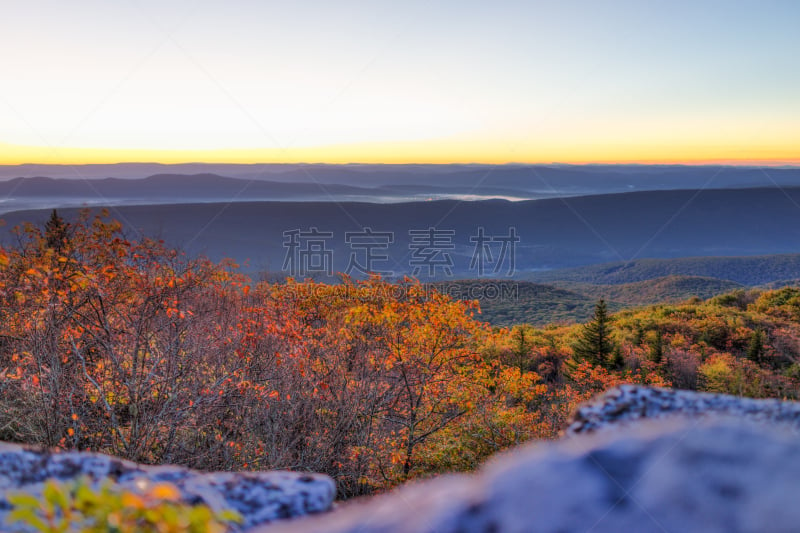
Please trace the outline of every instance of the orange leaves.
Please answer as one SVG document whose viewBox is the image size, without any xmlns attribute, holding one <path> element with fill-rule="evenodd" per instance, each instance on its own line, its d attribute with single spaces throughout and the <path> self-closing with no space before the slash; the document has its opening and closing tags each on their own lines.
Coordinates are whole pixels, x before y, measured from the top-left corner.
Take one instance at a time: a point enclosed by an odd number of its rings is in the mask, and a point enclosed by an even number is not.
<svg viewBox="0 0 800 533">
<path fill-rule="evenodd" d="M 167 317 L 172 318 L 185 319 L 187 315 L 184 311 L 171 307 L 165 308 L 165 313 Z"/>
<path fill-rule="evenodd" d="M 156 241 L 128 242 L 119 235 L 117 224 L 87 219 L 74 225 L 71 239 L 57 255 L 33 233 L 26 252 L 9 250 L 7 267 L 0 252 L 1 322 L 18 361 L 8 360 L 6 377 L 22 376 L 14 392 L 34 397 L 30 405 L 46 406 L 45 412 L 27 411 L 45 431 L 37 437 L 42 443 L 73 446 L 110 452 L 136 460 L 156 462 L 164 457 L 203 469 L 300 467 L 334 474 L 346 494 L 360 494 L 450 466 L 469 468 L 493 451 L 529 437 L 553 433 L 562 413 L 544 410 L 548 402 L 565 406 L 593 386 L 606 386 L 614 380 L 587 368 L 574 375 L 583 382 L 557 388 L 559 350 L 550 367 L 555 377 L 531 371 L 523 363 L 511 365 L 495 354 L 509 348 L 501 336 L 473 318 L 477 303 L 457 301 L 409 279 L 393 284 L 376 277 L 361 281 L 345 278 L 337 285 L 289 280 L 284 284 L 252 283 L 230 270 L 232 265 L 187 258 Z M 636 379 L 653 379 L 646 373 Z"/>
</svg>

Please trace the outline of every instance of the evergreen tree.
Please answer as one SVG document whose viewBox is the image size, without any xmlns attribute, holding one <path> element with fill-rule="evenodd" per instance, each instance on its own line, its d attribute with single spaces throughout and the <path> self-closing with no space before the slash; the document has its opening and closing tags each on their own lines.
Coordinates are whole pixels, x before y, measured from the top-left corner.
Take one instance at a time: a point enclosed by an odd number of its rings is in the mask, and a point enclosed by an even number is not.
<svg viewBox="0 0 800 533">
<path fill-rule="evenodd" d="M 530 352 L 532 345 L 528 338 L 526 330 L 530 328 L 526 326 L 515 326 L 512 330 L 512 354 L 513 360 L 512 364 L 518 368 L 521 374 L 525 372 L 530 361 Z"/>
<path fill-rule="evenodd" d="M 47 246 L 60 254 L 66 246 L 68 238 L 69 225 L 58 215 L 57 210 L 53 209 L 49 220 L 45 225 L 45 235 Z"/>
<path fill-rule="evenodd" d="M 625 360 L 620 346 L 616 345 L 614 348 L 612 357 L 611 362 L 611 368 L 615 370 L 620 370 L 624 369 L 625 365 Z"/>
<path fill-rule="evenodd" d="M 641 323 L 637 319 L 635 323 L 633 343 L 635 346 L 639 346 L 642 342 L 644 337 L 644 329 Z"/>
<path fill-rule="evenodd" d="M 610 367 L 613 361 L 609 360 L 614 348 L 610 336 L 610 322 L 605 301 L 601 298 L 596 305 L 593 320 L 583 326 L 583 330 L 581 335 L 573 346 L 574 358 L 579 361 L 584 360 L 596 366 Z"/>
<path fill-rule="evenodd" d="M 762 329 L 758 328 L 753 331 L 747 353 L 747 358 L 756 363 L 760 363 L 766 351 L 764 333 Z"/>
<path fill-rule="evenodd" d="M 649 345 L 650 350 L 649 355 L 649 359 L 653 362 L 657 364 L 661 363 L 663 359 L 663 336 L 660 329 L 657 329 L 653 338 L 650 342 Z"/>
</svg>

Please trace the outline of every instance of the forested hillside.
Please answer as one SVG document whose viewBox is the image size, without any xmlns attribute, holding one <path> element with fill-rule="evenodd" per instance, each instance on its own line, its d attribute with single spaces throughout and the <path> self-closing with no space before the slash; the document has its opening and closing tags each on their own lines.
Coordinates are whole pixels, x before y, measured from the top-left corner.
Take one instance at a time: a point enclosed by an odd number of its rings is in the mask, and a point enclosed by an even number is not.
<svg viewBox="0 0 800 533">
<path fill-rule="evenodd" d="M 186 257 L 154 240 L 126 241 L 118 223 L 100 217 L 67 223 L 54 214 L 44 228 L 29 226 L 21 230 L 18 244 L 0 250 L 0 440 L 32 443 L 59 448 L 96 450 L 147 463 L 178 463 L 202 469 L 257 469 L 286 468 L 324 472 L 336 478 L 342 498 L 376 492 L 413 478 L 445 471 L 473 469 L 491 454 L 524 441 L 556 437 L 570 412 L 581 402 L 616 383 L 633 382 L 765 397 L 797 398 L 800 385 L 800 289 L 738 291 L 710 299 L 612 313 L 603 305 L 593 306 L 593 318 L 587 325 L 499 328 L 484 323 L 476 301 L 461 301 L 410 279 L 392 283 L 376 278 L 330 285 L 307 281 L 250 283 L 231 263 Z"/>
<path fill-rule="evenodd" d="M 609 309 L 618 310 L 628 307 L 664 303 L 675 303 L 694 298 L 704 299 L 745 287 L 738 283 L 719 279 L 690 276 L 669 276 L 644 281 L 613 285 L 576 282 L 554 282 L 550 285 L 511 280 L 463 280 L 433 284 L 435 288 L 457 299 L 477 299 L 481 307 L 481 319 L 498 326 L 512 326 L 518 324 L 530 324 L 538 326 L 583 322 L 591 318 L 596 300 L 602 298 L 607 301 Z"/>
<path fill-rule="evenodd" d="M 553 286 L 513 280 L 460 280 L 433 284 L 429 286 L 456 299 L 477 300 L 481 310 L 480 319 L 497 326 L 511 326 L 517 324 L 530 324 L 541 326 L 548 324 L 560 324 L 587 321 L 592 315 L 596 298 L 579 292 Z M 613 309 L 621 309 L 622 305 L 614 302 L 609 305 Z"/>
<path fill-rule="evenodd" d="M 667 276 L 643 281 L 620 284 L 603 284 L 572 282 L 555 282 L 556 286 L 579 293 L 596 300 L 601 298 L 614 301 L 626 306 L 638 306 L 662 303 L 675 303 L 695 297 L 704 299 L 745 287 L 744 285 L 731 281 L 713 278 L 694 276 Z"/>
<path fill-rule="evenodd" d="M 800 274 L 800 254 L 779 254 L 773 255 L 742 257 L 689 257 L 662 259 L 647 258 L 592 265 L 576 268 L 538 272 L 529 276 L 530 280 L 541 283 L 564 282 L 573 282 L 610 285 L 636 282 L 669 276 L 687 276 L 715 278 L 752 286 L 797 279 Z"/>
</svg>

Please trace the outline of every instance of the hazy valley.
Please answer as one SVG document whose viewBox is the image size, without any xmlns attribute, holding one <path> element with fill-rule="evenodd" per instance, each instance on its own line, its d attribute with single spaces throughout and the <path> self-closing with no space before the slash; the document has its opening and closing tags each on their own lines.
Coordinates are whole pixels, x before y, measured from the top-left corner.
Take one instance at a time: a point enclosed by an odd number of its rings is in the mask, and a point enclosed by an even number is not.
<svg viewBox="0 0 800 533">
<path fill-rule="evenodd" d="M 234 259 L 249 276 L 278 280 L 289 275 L 337 282 L 337 271 L 363 278 L 367 252 L 345 238 L 368 228 L 384 236 L 363 241 L 373 243 L 371 268 L 390 279 L 408 275 L 442 283 L 455 298 L 478 298 L 486 320 L 499 325 L 565 323 L 590 319 L 597 299 L 606 298 L 611 309 L 713 296 L 739 288 L 784 286 L 800 276 L 800 169 L 660 166 L 310 165 L 122 165 L 0 167 L 2 203 L 4 226 L 0 232 L 3 242 L 14 243 L 11 228 L 24 222 L 44 223 L 55 206 L 67 220 L 76 220 L 81 207 L 108 208 L 110 218 L 121 221 L 129 238 L 157 237 L 191 255 Z M 320 265 L 303 269 L 296 256 L 306 243 L 290 249 L 291 231 L 309 233 L 313 229 L 321 234 Z M 444 232 L 433 239 L 410 235 L 430 228 Z M 19 177 L 39 170 L 55 177 Z M 482 248 L 487 254 L 480 268 L 475 259 Z M 490 237 L 507 240 L 505 253 Z M 475 242 L 481 228 L 488 240 L 482 244 Z M 704 189 L 684 187 L 705 180 Z M 518 242 L 508 241 L 512 227 Z"/>
</svg>

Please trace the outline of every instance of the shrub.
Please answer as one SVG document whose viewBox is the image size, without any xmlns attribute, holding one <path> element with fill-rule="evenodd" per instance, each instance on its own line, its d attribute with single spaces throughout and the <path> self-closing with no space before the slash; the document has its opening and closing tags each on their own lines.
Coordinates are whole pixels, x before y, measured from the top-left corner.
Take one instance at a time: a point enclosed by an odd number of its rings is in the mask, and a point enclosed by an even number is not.
<svg viewBox="0 0 800 533">
<path fill-rule="evenodd" d="M 64 533 L 68 532 L 95 533 L 221 533 L 227 531 L 229 525 L 241 520 L 236 512 L 214 513 L 205 505 L 190 505 L 179 501 L 179 490 L 174 486 L 165 482 L 152 484 L 141 492 L 120 489 L 107 482 L 94 489 L 84 478 L 72 483 L 61 483 L 51 480 L 45 483 L 41 499 L 22 492 L 10 494 L 8 500 L 12 507 L 7 519 L 11 524 L 18 524 L 42 533 Z"/>
</svg>

